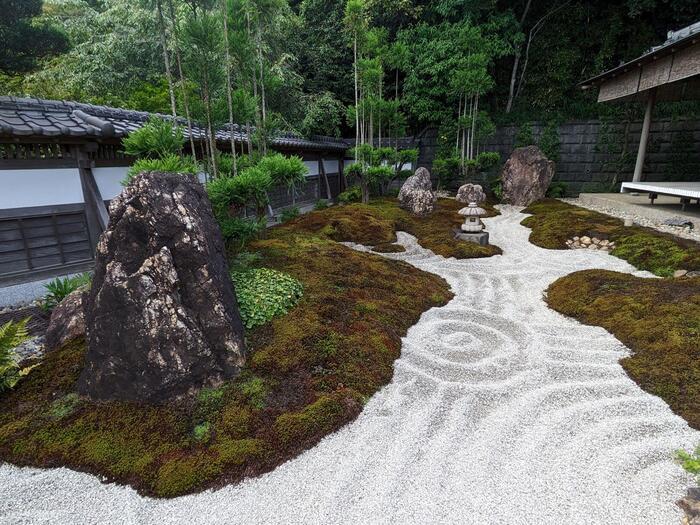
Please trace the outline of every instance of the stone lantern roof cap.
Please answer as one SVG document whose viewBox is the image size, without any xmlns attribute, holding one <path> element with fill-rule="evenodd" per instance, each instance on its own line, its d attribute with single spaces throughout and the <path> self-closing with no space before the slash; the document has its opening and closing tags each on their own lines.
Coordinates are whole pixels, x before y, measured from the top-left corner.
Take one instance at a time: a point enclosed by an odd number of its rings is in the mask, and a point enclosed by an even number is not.
<svg viewBox="0 0 700 525">
<path fill-rule="evenodd" d="M 465 216 L 473 216 L 480 217 L 485 215 L 487 211 L 482 208 L 477 206 L 477 204 L 472 202 L 468 206 L 463 208 L 458 211 L 459 214 Z"/>
</svg>

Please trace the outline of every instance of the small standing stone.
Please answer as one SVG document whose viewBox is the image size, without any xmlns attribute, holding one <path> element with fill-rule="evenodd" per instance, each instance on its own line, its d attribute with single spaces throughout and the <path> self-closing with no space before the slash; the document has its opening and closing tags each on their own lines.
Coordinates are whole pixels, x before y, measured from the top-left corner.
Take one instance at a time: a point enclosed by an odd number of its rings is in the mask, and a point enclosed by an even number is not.
<svg viewBox="0 0 700 525">
<path fill-rule="evenodd" d="M 432 189 L 432 183 L 429 171 L 426 168 L 422 167 L 416 170 L 415 174 L 407 178 L 402 186 L 398 195 L 400 206 L 415 215 L 422 216 L 430 214 L 435 208 L 436 197 Z"/>
<path fill-rule="evenodd" d="M 684 269 L 679 269 L 675 271 L 673 275 L 674 278 L 678 278 L 686 276 L 688 273 L 688 271 Z"/>
<path fill-rule="evenodd" d="M 468 183 L 461 186 L 458 191 L 456 196 L 456 200 L 463 203 L 474 203 L 478 204 L 482 202 L 486 199 L 486 196 L 481 185 Z"/>
</svg>

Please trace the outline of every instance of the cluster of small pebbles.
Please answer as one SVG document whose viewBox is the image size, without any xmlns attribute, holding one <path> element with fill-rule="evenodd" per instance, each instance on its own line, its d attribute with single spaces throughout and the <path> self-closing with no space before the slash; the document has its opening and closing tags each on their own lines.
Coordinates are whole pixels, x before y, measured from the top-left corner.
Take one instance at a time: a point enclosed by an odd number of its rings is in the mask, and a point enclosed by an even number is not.
<svg viewBox="0 0 700 525">
<path fill-rule="evenodd" d="M 571 249 L 585 249 L 598 250 L 608 252 L 612 251 L 615 247 L 615 242 L 604 239 L 598 239 L 597 237 L 581 236 L 582 237 L 576 236 L 566 241 L 566 245 Z"/>
</svg>

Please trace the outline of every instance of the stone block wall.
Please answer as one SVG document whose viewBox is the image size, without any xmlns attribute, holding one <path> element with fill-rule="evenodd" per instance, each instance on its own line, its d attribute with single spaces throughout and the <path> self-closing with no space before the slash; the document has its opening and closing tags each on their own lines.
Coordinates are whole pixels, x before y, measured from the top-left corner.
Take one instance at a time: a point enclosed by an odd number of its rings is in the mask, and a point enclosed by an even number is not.
<svg viewBox="0 0 700 525">
<path fill-rule="evenodd" d="M 624 122 L 593 120 L 567 122 L 557 127 L 560 144 L 555 179 L 567 183 L 567 194 L 576 195 L 581 192 L 619 191 L 620 182 L 631 180 L 633 174 L 642 126 L 641 121 Z M 700 181 L 700 120 L 684 120 L 656 119 L 652 123 L 644 171 L 644 181 Z M 482 146 L 482 150 L 500 152 L 503 163 L 513 151 L 519 126 L 502 126 Z M 413 139 L 420 150 L 418 165 L 431 168 L 437 149 L 437 130 L 426 129 Z M 547 124 L 536 122 L 532 124 L 533 138 L 538 142 Z"/>
<path fill-rule="evenodd" d="M 641 131 L 641 121 L 625 122 L 591 120 L 564 123 L 557 128 L 560 144 L 555 179 L 567 183 L 567 193 L 576 194 L 580 192 L 619 191 L 620 182 L 632 180 Z M 643 175 L 645 181 L 700 181 L 700 121 L 659 119 L 652 122 Z M 498 129 L 495 135 L 489 138 L 484 145 L 485 151 L 498 151 L 504 161 L 513 150 L 518 130 L 518 126 L 506 126 Z M 532 127 L 534 139 L 538 142 L 545 127 L 544 123 L 534 123 Z"/>
</svg>

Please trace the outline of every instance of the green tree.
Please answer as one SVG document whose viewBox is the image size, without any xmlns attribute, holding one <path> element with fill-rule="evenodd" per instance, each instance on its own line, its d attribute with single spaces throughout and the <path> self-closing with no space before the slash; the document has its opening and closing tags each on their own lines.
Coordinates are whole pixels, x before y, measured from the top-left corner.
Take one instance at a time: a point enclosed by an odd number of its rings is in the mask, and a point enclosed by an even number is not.
<svg viewBox="0 0 700 525">
<path fill-rule="evenodd" d="M 0 72 L 9 75 L 31 71 L 37 67 L 39 60 L 62 53 L 68 49 L 68 41 L 66 35 L 45 21 L 36 21 L 42 12 L 42 0 L 0 0 L 0 11 L 3 15 L 0 20 Z"/>
<path fill-rule="evenodd" d="M 214 118 L 212 108 L 213 103 L 212 99 L 215 92 L 222 84 L 223 76 L 221 65 L 221 58 L 223 54 L 222 30 L 219 23 L 220 17 L 211 12 L 203 11 L 197 15 L 193 14 L 187 17 L 181 32 L 184 65 L 188 73 L 188 77 L 196 81 L 199 87 L 204 107 L 206 121 L 210 163 L 212 176 L 217 177 L 218 173 L 216 161 L 216 141 L 214 133 Z"/>
</svg>

